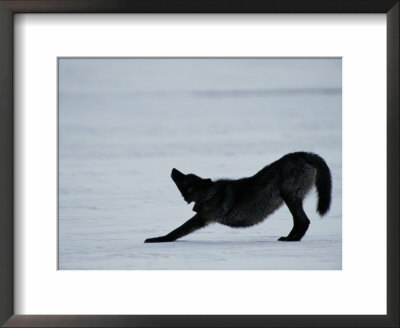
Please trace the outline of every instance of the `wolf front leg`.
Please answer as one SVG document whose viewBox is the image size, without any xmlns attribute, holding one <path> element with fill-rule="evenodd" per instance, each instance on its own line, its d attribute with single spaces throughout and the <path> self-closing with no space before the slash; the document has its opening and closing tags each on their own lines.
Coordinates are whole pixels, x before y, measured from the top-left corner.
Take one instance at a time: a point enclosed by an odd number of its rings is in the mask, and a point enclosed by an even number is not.
<svg viewBox="0 0 400 328">
<path fill-rule="evenodd" d="M 168 234 L 164 236 L 154 238 L 150 238 L 145 240 L 145 243 L 168 242 L 171 242 L 176 240 L 197 230 L 206 226 L 207 225 L 206 220 L 205 220 L 198 214 L 194 216 L 182 225 Z"/>
</svg>

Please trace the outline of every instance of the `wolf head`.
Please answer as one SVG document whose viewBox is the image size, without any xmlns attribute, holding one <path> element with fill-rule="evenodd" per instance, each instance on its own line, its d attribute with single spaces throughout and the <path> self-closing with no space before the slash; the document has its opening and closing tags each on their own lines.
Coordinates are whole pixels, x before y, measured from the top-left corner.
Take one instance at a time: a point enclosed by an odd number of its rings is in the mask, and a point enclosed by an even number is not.
<svg viewBox="0 0 400 328">
<path fill-rule="evenodd" d="M 171 178 L 175 183 L 182 195 L 184 199 L 187 203 L 195 202 L 196 203 L 200 203 L 209 198 L 212 191 L 213 182 L 209 179 L 203 179 L 197 175 L 191 174 L 182 174 L 178 169 L 173 168 L 171 174 Z"/>
</svg>

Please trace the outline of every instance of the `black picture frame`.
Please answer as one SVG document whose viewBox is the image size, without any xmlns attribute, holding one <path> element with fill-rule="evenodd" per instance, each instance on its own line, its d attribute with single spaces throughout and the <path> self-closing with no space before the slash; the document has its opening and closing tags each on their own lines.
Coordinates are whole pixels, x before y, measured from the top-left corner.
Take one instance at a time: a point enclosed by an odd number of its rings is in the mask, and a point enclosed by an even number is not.
<svg viewBox="0 0 400 328">
<path fill-rule="evenodd" d="M 0 236 L 0 324 L 5 327 L 192 327 L 399 327 L 399 145 L 399 13 L 400 9 L 399 0 L 90 0 L 86 1 L 72 0 L 0 0 Z M 13 15 L 18 13 L 385 13 L 387 18 L 387 315 L 257 315 L 247 316 L 211 315 L 131 315 L 15 315 L 13 291 L 14 278 L 13 261 L 14 177 L 14 151 L 13 72 Z"/>
</svg>

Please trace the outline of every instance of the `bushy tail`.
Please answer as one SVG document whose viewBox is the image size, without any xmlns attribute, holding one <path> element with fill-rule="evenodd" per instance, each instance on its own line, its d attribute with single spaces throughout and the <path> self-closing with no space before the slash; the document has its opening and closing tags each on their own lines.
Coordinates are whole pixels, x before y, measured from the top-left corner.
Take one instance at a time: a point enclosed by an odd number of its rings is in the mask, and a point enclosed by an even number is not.
<svg viewBox="0 0 400 328">
<path fill-rule="evenodd" d="M 331 203 L 331 194 L 332 186 L 331 175 L 330 170 L 325 161 L 319 156 L 315 154 L 311 153 L 304 153 L 304 157 L 306 161 L 316 169 L 316 181 L 315 181 L 318 197 L 317 211 L 321 216 L 325 215 L 328 211 L 330 207 Z"/>
</svg>

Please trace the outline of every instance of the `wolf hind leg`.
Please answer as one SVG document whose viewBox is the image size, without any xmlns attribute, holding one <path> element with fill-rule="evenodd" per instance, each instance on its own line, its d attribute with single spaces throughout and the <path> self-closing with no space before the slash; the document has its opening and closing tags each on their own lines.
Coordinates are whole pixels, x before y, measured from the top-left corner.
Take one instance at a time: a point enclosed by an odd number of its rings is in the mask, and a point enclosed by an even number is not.
<svg viewBox="0 0 400 328">
<path fill-rule="evenodd" d="M 182 225 L 176 229 L 164 236 L 152 238 L 145 239 L 145 243 L 167 242 L 171 242 L 176 240 L 201 228 L 205 227 L 207 225 L 206 222 L 200 215 L 197 214 L 194 216 Z"/>
<path fill-rule="evenodd" d="M 282 195 L 284 201 L 288 207 L 293 217 L 293 227 L 287 237 L 281 237 L 277 240 L 282 241 L 300 241 L 305 234 L 309 226 L 310 222 L 306 214 L 303 209 L 302 199 L 291 197 L 287 195 L 286 196 Z"/>
</svg>

